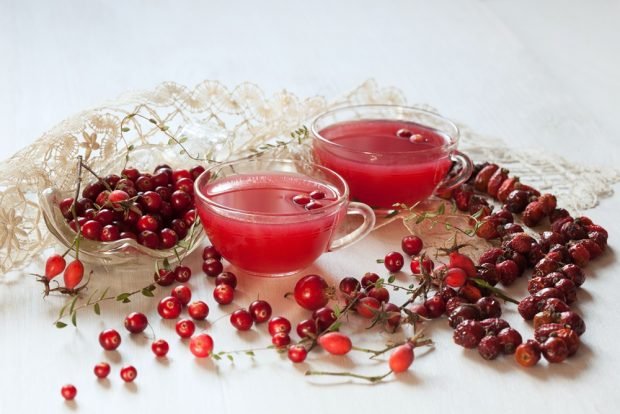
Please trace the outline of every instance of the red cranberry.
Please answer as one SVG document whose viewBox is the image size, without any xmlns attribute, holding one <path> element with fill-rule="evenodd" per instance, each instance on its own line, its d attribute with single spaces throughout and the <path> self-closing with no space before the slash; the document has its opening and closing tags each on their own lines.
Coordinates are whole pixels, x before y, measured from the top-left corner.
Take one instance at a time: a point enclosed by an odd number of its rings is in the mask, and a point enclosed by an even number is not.
<svg viewBox="0 0 620 414">
<path fill-rule="evenodd" d="M 432 318 L 437 318 L 444 314 L 446 307 L 444 301 L 439 294 L 428 299 L 424 302 L 424 306 L 427 308 L 429 317 Z"/>
<path fill-rule="evenodd" d="M 285 317 L 277 316 L 270 319 L 268 325 L 268 329 L 269 333 L 273 336 L 279 333 L 283 333 L 286 334 L 290 333 L 291 329 L 291 325 L 289 321 Z"/>
<path fill-rule="evenodd" d="M 163 286 L 168 286 L 175 282 L 175 273 L 172 271 L 168 269 L 159 269 L 157 273 L 154 274 L 154 280 L 158 285 Z"/>
<path fill-rule="evenodd" d="M 329 287 L 326 281 L 321 276 L 312 274 L 303 277 L 297 281 L 294 290 L 294 296 L 297 303 L 302 307 L 309 310 L 315 310 L 325 306 L 329 300 Z"/>
<path fill-rule="evenodd" d="M 341 280 L 339 286 L 339 290 L 346 295 L 350 296 L 357 292 L 359 292 L 361 288 L 361 284 L 356 278 L 350 277 L 346 277 Z"/>
<path fill-rule="evenodd" d="M 237 285 L 237 278 L 235 274 L 231 272 L 222 272 L 216 276 L 215 283 L 216 287 L 217 286 L 221 284 L 226 284 L 230 286 L 234 289 L 236 289 Z"/>
<path fill-rule="evenodd" d="M 311 198 L 307 195 L 303 194 L 299 194 L 299 195 L 294 196 L 292 200 L 294 203 L 299 205 L 304 206 L 311 202 Z"/>
<path fill-rule="evenodd" d="M 288 355 L 289 360 L 290 360 L 294 363 L 299 363 L 303 362 L 306 358 L 307 356 L 307 352 L 306 348 L 302 345 L 293 345 L 288 348 L 287 356 Z"/>
<path fill-rule="evenodd" d="M 366 290 L 367 290 L 375 285 L 376 283 L 380 278 L 376 273 L 371 273 L 369 272 L 364 274 L 364 275 L 361 279 L 361 286 Z"/>
<path fill-rule="evenodd" d="M 105 362 L 101 362 L 97 364 L 96 364 L 94 368 L 94 374 L 99 378 L 106 378 L 109 374 L 111 369 L 109 364 Z"/>
<path fill-rule="evenodd" d="M 223 267 L 222 263 L 218 260 L 212 258 L 205 260 L 203 263 L 202 268 L 206 275 L 210 277 L 215 277 L 221 273 L 222 273 L 223 269 Z"/>
<path fill-rule="evenodd" d="M 384 258 L 384 265 L 388 271 L 393 273 L 401 270 L 404 263 L 404 259 L 401 253 L 395 252 L 389 252 Z"/>
<path fill-rule="evenodd" d="M 175 329 L 178 335 L 182 338 L 190 338 L 193 334 L 195 330 L 195 326 L 194 322 L 188 319 L 182 319 L 177 321 L 175 325 Z"/>
<path fill-rule="evenodd" d="M 155 184 L 151 176 L 143 175 L 136 180 L 135 181 L 135 187 L 140 191 L 145 192 L 153 190 L 155 188 Z"/>
<path fill-rule="evenodd" d="M 417 256 L 421 251 L 423 247 L 423 242 L 421 238 L 417 236 L 409 235 L 402 238 L 401 247 L 404 253 L 410 256 Z"/>
<path fill-rule="evenodd" d="M 176 169 L 178 170 L 173 170 L 172 175 L 172 180 L 173 182 L 177 182 L 182 179 L 192 179 L 192 175 L 191 174 L 188 170 L 184 169 Z"/>
<path fill-rule="evenodd" d="M 176 297 L 168 296 L 161 299 L 157 307 L 158 312 L 160 316 L 164 319 L 176 319 L 180 315 L 182 308 L 182 304 Z"/>
<path fill-rule="evenodd" d="M 190 268 L 186 266 L 180 265 L 176 267 L 174 271 L 175 279 L 177 282 L 184 283 L 189 281 L 191 277 L 192 273 Z"/>
<path fill-rule="evenodd" d="M 300 338 L 312 338 L 312 339 L 316 337 L 318 332 L 316 320 L 312 319 L 303 320 L 297 324 L 296 331 Z"/>
<path fill-rule="evenodd" d="M 161 339 L 154 341 L 151 346 L 151 348 L 154 354 L 158 357 L 162 357 L 166 356 L 169 350 L 169 345 L 166 340 Z"/>
<path fill-rule="evenodd" d="M 88 239 L 93 240 L 99 240 L 102 228 L 102 224 L 95 220 L 87 220 L 81 227 L 81 231 L 83 236 Z"/>
<path fill-rule="evenodd" d="M 478 344 L 485 334 L 485 330 L 479 322 L 474 320 L 465 320 L 458 325 L 455 330 L 453 335 L 453 339 L 456 344 L 462 346 L 466 348 L 475 348 Z"/>
<path fill-rule="evenodd" d="M 198 165 L 193 167 L 189 170 L 192 179 L 195 181 L 205 170 L 204 166 Z"/>
<path fill-rule="evenodd" d="M 327 307 L 323 307 L 314 311 L 312 315 L 312 319 L 316 321 L 319 332 L 325 331 L 327 329 L 336 321 L 336 316 L 334 312 L 331 308 Z"/>
<path fill-rule="evenodd" d="M 290 336 L 286 333 L 282 332 L 278 332 L 272 336 L 272 343 L 277 349 L 283 348 L 289 345 L 291 341 Z"/>
<path fill-rule="evenodd" d="M 425 256 L 424 257 L 423 259 L 417 258 L 412 259 L 410 266 L 412 273 L 417 274 L 421 274 L 420 261 L 421 259 L 422 261 L 422 268 L 428 273 L 432 272 L 434 265 L 433 261 L 429 258 Z"/>
<path fill-rule="evenodd" d="M 135 182 L 138 178 L 140 174 L 139 170 L 133 167 L 128 167 L 124 169 L 123 169 L 121 173 L 121 176 Z"/>
<path fill-rule="evenodd" d="M 61 395 L 62 395 L 64 399 L 69 401 L 74 399 L 76 397 L 77 393 L 77 389 L 74 385 L 70 384 L 65 384 L 61 389 Z"/>
<path fill-rule="evenodd" d="M 221 255 L 214 246 L 209 245 L 204 248 L 202 256 L 203 260 L 212 259 L 221 260 L 222 256 Z"/>
<path fill-rule="evenodd" d="M 207 334 L 203 333 L 195 336 L 191 338 L 189 345 L 190 350 L 193 355 L 198 358 L 204 358 L 210 356 L 213 350 L 214 343 L 212 338 Z"/>
<path fill-rule="evenodd" d="M 188 286 L 184 285 L 178 285 L 172 290 L 171 295 L 171 296 L 176 298 L 180 301 L 182 305 L 186 305 L 190 302 L 192 295 L 191 289 Z"/>
<path fill-rule="evenodd" d="M 253 318 L 251 314 L 247 310 L 243 309 L 238 309 L 231 314 L 230 319 L 231 324 L 238 330 L 242 331 L 246 331 L 252 328 L 253 322 Z"/>
<path fill-rule="evenodd" d="M 100 235 L 100 240 L 106 242 L 116 241 L 116 240 L 120 239 L 120 230 L 118 226 L 114 225 L 107 225 L 102 228 Z"/>
<path fill-rule="evenodd" d="M 158 249 L 160 242 L 159 238 L 157 234 L 148 230 L 144 230 L 146 231 L 141 231 L 138 235 L 138 243 L 148 248 L 153 249 Z"/>
<path fill-rule="evenodd" d="M 188 313 L 193 319 L 198 320 L 202 320 L 206 319 L 209 313 L 209 307 L 205 302 L 201 301 L 194 301 L 188 305 Z"/>
<path fill-rule="evenodd" d="M 180 240 L 184 239 L 187 235 L 189 230 L 189 227 L 187 223 L 182 219 L 173 219 L 170 223 L 170 228 L 176 232 Z"/>
<path fill-rule="evenodd" d="M 160 231 L 159 235 L 160 241 L 160 247 L 163 249 L 169 249 L 173 247 L 177 244 L 178 240 L 178 236 L 174 230 L 167 228 L 165 228 Z"/>
<path fill-rule="evenodd" d="M 174 189 L 176 190 L 185 192 L 191 195 L 192 194 L 194 193 L 194 184 L 193 180 L 185 178 L 178 180 L 174 185 Z"/>
<path fill-rule="evenodd" d="M 492 360 L 497 358 L 502 350 L 502 346 L 499 338 L 495 336 L 484 336 L 480 341 L 477 347 L 479 353 L 484 359 L 488 360 Z"/>
<path fill-rule="evenodd" d="M 216 301 L 217 302 L 222 305 L 226 305 L 231 303 L 234 299 L 234 289 L 230 285 L 224 284 L 216 286 L 213 292 L 213 296 Z"/>
<path fill-rule="evenodd" d="M 520 366 L 526 367 L 530 367 L 536 365 L 540 359 L 541 353 L 540 347 L 539 343 L 533 340 L 529 340 L 524 343 L 518 346 L 515 352 L 515 359 Z"/>
<path fill-rule="evenodd" d="M 187 210 L 192 204 L 192 196 L 186 192 L 177 190 L 172 193 L 170 199 L 170 203 L 173 209 L 178 212 L 183 212 Z"/>
<path fill-rule="evenodd" d="M 115 350 L 120 346 L 121 342 L 121 336 L 116 330 L 112 329 L 108 329 L 101 332 L 99 336 L 99 342 L 102 347 L 106 350 L 110 351 Z"/>
<path fill-rule="evenodd" d="M 125 319 L 124 324 L 125 328 L 131 333 L 140 333 L 144 331 L 148 325 L 148 321 L 146 316 L 142 313 L 134 312 L 127 315 Z"/>
<path fill-rule="evenodd" d="M 255 323 L 262 323 L 268 321 L 271 317 L 272 313 L 272 309 L 270 305 L 267 301 L 263 300 L 256 300 L 249 305 L 249 310 Z"/>
</svg>

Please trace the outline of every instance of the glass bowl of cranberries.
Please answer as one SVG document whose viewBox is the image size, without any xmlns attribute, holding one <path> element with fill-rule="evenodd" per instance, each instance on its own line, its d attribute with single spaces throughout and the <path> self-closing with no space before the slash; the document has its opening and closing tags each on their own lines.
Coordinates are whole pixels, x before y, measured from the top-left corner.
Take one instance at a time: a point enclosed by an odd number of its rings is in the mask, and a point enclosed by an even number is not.
<svg viewBox="0 0 620 414">
<path fill-rule="evenodd" d="M 194 208 L 193 182 L 205 169 L 200 166 L 189 169 L 172 169 L 166 164 L 158 165 L 151 174 L 132 167 L 123 168 L 120 173 L 101 176 L 83 172 L 80 192 L 75 203 L 75 190 L 44 189 L 39 195 L 39 203 L 43 218 L 51 234 L 66 247 L 74 251 L 78 248 L 81 261 L 98 265 L 111 265 L 122 264 L 133 267 L 152 266 L 155 260 L 175 261 L 189 253 L 199 246 L 205 235 Z M 79 242 L 77 236 L 78 225 L 80 230 Z"/>
</svg>

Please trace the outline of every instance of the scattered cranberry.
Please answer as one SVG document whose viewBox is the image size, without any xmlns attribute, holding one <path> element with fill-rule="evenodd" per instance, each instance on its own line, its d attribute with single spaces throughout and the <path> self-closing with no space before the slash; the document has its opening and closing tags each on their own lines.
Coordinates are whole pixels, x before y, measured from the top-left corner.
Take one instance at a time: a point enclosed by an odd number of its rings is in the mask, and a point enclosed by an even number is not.
<svg viewBox="0 0 620 414">
<path fill-rule="evenodd" d="M 135 367 L 130 365 L 128 365 L 121 368 L 120 373 L 121 378 L 126 382 L 133 382 L 136 378 L 138 373 Z"/>
<path fill-rule="evenodd" d="M 401 247 L 404 253 L 410 256 L 417 256 L 421 251 L 423 247 L 423 242 L 421 238 L 417 236 L 409 235 L 402 238 Z"/>
<path fill-rule="evenodd" d="M 188 286 L 184 285 L 178 285 L 172 290 L 171 295 L 171 296 L 176 298 L 180 301 L 182 305 L 186 305 L 190 302 L 192 295 L 191 289 Z"/>
<path fill-rule="evenodd" d="M 213 292 L 213 296 L 216 301 L 217 302 L 222 305 L 226 305 L 231 303 L 234 299 L 234 289 L 230 285 L 224 284 L 216 286 Z"/>
<path fill-rule="evenodd" d="M 174 271 L 175 279 L 177 282 L 184 283 L 188 282 L 190 280 L 192 273 L 190 268 L 189 267 L 180 265 L 176 267 Z"/>
<path fill-rule="evenodd" d="M 205 320 L 209 313 L 209 307 L 205 302 L 201 301 L 194 301 L 188 305 L 188 313 L 193 319 L 198 320 Z"/>
<path fill-rule="evenodd" d="M 361 279 L 361 286 L 366 290 L 374 286 L 376 283 L 380 278 L 376 273 L 367 272 L 364 275 Z"/>
<path fill-rule="evenodd" d="M 176 298 L 171 296 L 167 296 L 162 299 L 159 303 L 157 309 L 160 316 L 164 319 L 176 319 L 180 314 L 182 309 L 182 305 L 180 301 Z"/>
<path fill-rule="evenodd" d="M 297 281 L 294 290 L 294 296 L 297 303 L 302 307 L 309 310 L 315 310 L 324 306 L 329 302 L 329 291 L 330 289 L 327 283 L 321 276 L 312 274 L 303 277 Z"/>
<path fill-rule="evenodd" d="M 202 256 L 204 261 L 205 260 L 212 259 L 221 260 L 222 257 L 218 250 L 214 247 L 214 246 L 210 245 L 204 248 Z"/>
<path fill-rule="evenodd" d="M 289 360 L 290 360 L 294 363 L 299 363 L 303 362 L 306 358 L 307 356 L 307 352 L 306 348 L 302 345 L 293 345 L 288 348 L 288 352 L 287 352 Z"/>
<path fill-rule="evenodd" d="M 195 326 L 194 322 L 188 319 L 182 319 L 177 321 L 175 325 L 175 329 L 178 335 L 182 338 L 188 338 L 192 336 L 195 330 Z"/>
<path fill-rule="evenodd" d="M 255 323 L 262 323 L 268 321 L 271 317 L 272 313 L 272 309 L 270 305 L 267 301 L 263 300 L 256 300 L 249 305 L 249 310 Z"/>
<path fill-rule="evenodd" d="M 208 334 L 202 333 L 191 338 L 189 345 L 190 350 L 193 355 L 198 358 L 204 358 L 210 356 L 213 350 L 214 343 L 212 338 Z"/>
<path fill-rule="evenodd" d="M 234 289 L 236 289 L 237 285 L 237 278 L 235 274 L 231 272 L 222 272 L 216 276 L 215 283 L 216 287 L 217 286 L 221 284 L 226 284 L 230 286 Z"/>
<path fill-rule="evenodd" d="M 124 321 L 124 325 L 127 330 L 131 333 L 140 333 L 144 331 L 148 325 L 148 321 L 146 316 L 142 313 L 134 312 L 127 315 Z"/>
<path fill-rule="evenodd" d="M 169 346 L 168 342 L 162 339 L 158 339 L 152 343 L 151 348 L 154 354 L 158 357 L 165 357 L 167 354 L 169 350 Z"/>
<path fill-rule="evenodd" d="M 101 332 L 99 336 L 99 342 L 102 347 L 106 350 L 111 351 L 116 349 L 120 346 L 121 342 L 121 336 L 116 330 L 112 329 L 108 329 Z"/>
<path fill-rule="evenodd" d="M 272 336 L 272 344 L 277 348 L 283 348 L 289 345 L 291 341 L 290 337 L 287 333 L 281 332 L 279 332 Z"/>
<path fill-rule="evenodd" d="M 213 258 L 209 258 L 204 261 L 202 267 L 203 271 L 205 272 L 207 276 L 211 277 L 215 277 L 221 273 L 222 273 L 223 269 L 223 267 L 222 263 L 218 260 Z"/>
<path fill-rule="evenodd" d="M 230 319 L 231 324 L 237 329 L 241 331 L 246 331 L 252 328 L 253 323 L 253 319 L 252 314 L 248 311 L 244 309 L 238 309 L 231 314 Z"/>
<path fill-rule="evenodd" d="M 158 285 L 163 286 L 168 286 L 174 283 L 176 277 L 175 272 L 172 271 L 168 269 L 159 269 L 154 275 L 154 280 Z"/>
<path fill-rule="evenodd" d="M 77 393 L 77 389 L 74 385 L 70 384 L 66 384 L 68 385 L 64 385 L 61 389 L 61 394 L 65 400 L 72 400 L 76 397 Z"/>
<path fill-rule="evenodd" d="M 421 274 L 422 272 L 420 266 L 420 260 L 422 260 L 422 268 L 428 273 L 429 273 L 433 270 L 434 266 L 434 265 L 433 261 L 429 258 L 425 256 L 424 257 L 423 259 L 417 258 L 412 259 L 410 266 L 411 272 L 415 274 Z"/>
<path fill-rule="evenodd" d="M 94 374 L 99 378 L 106 378 L 109 374 L 111 369 L 109 364 L 105 362 L 101 362 L 97 364 L 96 364 L 94 368 Z"/>
<path fill-rule="evenodd" d="M 288 334 L 291 330 L 291 323 L 285 318 L 280 316 L 276 316 L 271 319 L 268 324 L 268 329 L 269 333 L 273 336 L 279 333 L 283 333 Z"/>
<path fill-rule="evenodd" d="M 325 331 L 327 329 L 337 320 L 336 316 L 332 308 L 328 307 L 324 307 L 316 310 L 312 313 L 312 318 L 316 323 L 319 332 Z"/>
<path fill-rule="evenodd" d="M 361 287 L 360 282 L 356 278 L 350 277 L 346 277 L 341 280 L 339 286 L 339 290 L 346 295 L 351 296 L 355 293 L 360 291 Z"/>
<path fill-rule="evenodd" d="M 404 264 L 404 259 L 401 253 L 397 252 L 389 252 L 384 258 L 384 265 L 388 271 L 392 273 L 399 272 L 402 268 Z"/>
</svg>

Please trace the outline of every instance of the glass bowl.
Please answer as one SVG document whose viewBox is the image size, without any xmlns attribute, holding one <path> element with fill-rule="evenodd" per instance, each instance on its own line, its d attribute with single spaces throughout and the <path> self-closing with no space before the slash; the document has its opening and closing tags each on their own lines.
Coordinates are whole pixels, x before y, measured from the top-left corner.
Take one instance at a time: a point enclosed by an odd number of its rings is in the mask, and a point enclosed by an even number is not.
<svg viewBox="0 0 620 414">
<path fill-rule="evenodd" d="M 84 238 L 80 239 L 80 259 L 85 263 L 96 265 L 114 265 L 123 264 L 125 269 L 130 268 L 134 269 L 149 266 L 153 269 L 154 261 L 162 261 L 166 259 L 170 262 L 178 261 L 177 254 L 181 257 L 194 251 L 201 243 L 206 235 L 198 219 L 196 223 L 185 238 L 176 247 L 176 254 L 174 249 L 151 249 L 144 246 L 132 239 L 122 239 L 110 242 L 104 242 L 89 240 Z M 45 222 L 51 234 L 62 244 L 68 248 L 72 245 L 76 234 L 64 219 L 59 207 L 59 203 L 62 199 L 75 196 L 73 191 L 62 191 L 52 188 L 48 188 L 39 193 L 39 205 Z M 76 255 L 72 250 L 71 254 Z"/>
</svg>

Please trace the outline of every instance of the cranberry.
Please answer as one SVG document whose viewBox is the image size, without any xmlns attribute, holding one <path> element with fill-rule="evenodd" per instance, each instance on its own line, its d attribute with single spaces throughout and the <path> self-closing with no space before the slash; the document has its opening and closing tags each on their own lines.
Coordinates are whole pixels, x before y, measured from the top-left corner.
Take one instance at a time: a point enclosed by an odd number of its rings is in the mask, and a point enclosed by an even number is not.
<svg viewBox="0 0 620 414">
<path fill-rule="evenodd" d="M 175 182 L 174 187 L 175 190 L 182 191 L 187 193 L 191 195 L 192 194 L 194 193 L 194 184 L 193 180 L 185 178 L 184 178 Z"/>
<path fill-rule="evenodd" d="M 172 193 L 170 199 L 170 203 L 173 209 L 178 212 L 184 212 L 189 209 L 192 204 L 192 196 L 186 192 L 177 190 Z"/>
<path fill-rule="evenodd" d="M 196 180 L 205 170 L 205 168 L 203 166 L 199 165 L 192 167 L 189 171 L 193 180 Z"/>
<path fill-rule="evenodd" d="M 312 319 L 315 320 L 319 331 L 320 332 L 327 330 L 336 320 L 336 316 L 334 312 L 331 308 L 327 307 L 323 307 L 318 309 L 314 311 L 312 315 Z"/>
<path fill-rule="evenodd" d="M 376 283 L 380 278 L 376 273 L 367 272 L 364 275 L 361 279 L 361 286 L 366 290 L 367 290 L 375 285 Z"/>
<path fill-rule="evenodd" d="M 499 318 L 502 312 L 501 305 L 499 301 L 493 297 L 483 297 L 478 300 L 476 304 L 480 309 L 482 318 Z"/>
<path fill-rule="evenodd" d="M 301 205 L 304 206 L 311 202 L 311 198 L 307 195 L 303 194 L 299 194 L 295 196 L 294 196 L 292 200 L 295 204 Z"/>
<path fill-rule="evenodd" d="M 170 223 L 170 227 L 176 232 L 179 238 L 179 239 L 183 239 L 186 237 L 189 230 L 189 226 L 188 225 L 184 220 L 180 219 L 173 219 Z"/>
<path fill-rule="evenodd" d="M 160 231 L 159 235 L 160 241 L 160 247 L 163 249 L 168 249 L 173 247 L 177 244 L 178 240 L 178 236 L 176 232 L 169 228 L 165 228 Z"/>
<path fill-rule="evenodd" d="M 112 329 L 108 329 L 101 332 L 99 336 L 99 342 L 102 347 L 106 350 L 111 351 L 116 350 L 120 346 L 121 342 L 121 336 L 116 330 Z"/>
<path fill-rule="evenodd" d="M 128 179 L 132 181 L 136 181 L 140 175 L 140 174 L 139 170 L 133 167 L 127 167 L 122 170 L 121 175 L 122 177 L 126 177 Z"/>
<path fill-rule="evenodd" d="M 421 238 L 417 236 L 410 235 L 403 237 L 401 243 L 401 247 L 404 253 L 410 256 L 417 256 L 421 251 L 423 247 L 423 242 Z"/>
<path fill-rule="evenodd" d="M 72 206 L 74 202 L 74 198 L 66 198 L 62 200 L 61 200 L 59 204 L 59 208 L 61 212 L 61 213 L 65 219 L 69 219 L 72 218 Z"/>
<path fill-rule="evenodd" d="M 388 303 L 383 306 L 383 311 L 385 315 L 385 321 L 389 327 L 395 330 L 400 325 L 401 321 L 401 309 L 396 305 L 392 303 Z"/>
<path fill-rule="evenodd" d="M 351 351 L 352 347 L 352 343 L 349 337 L 343 333 L 337 332 L 329 332 L 319 337 L 318 340 L 319 345 L 329 353 L 333 355 L 344 355 Z"/>
<path fill-rule="evenodd" d="M 81 231 L 83 236 L 88 239 L 93 240 L 99 240 L 102 228 L 102 224 L 95 220 L 87 220 L 81 227 Z"/>
<path fill-rule="evenodd" d="M 132 382 L 136 379 L 137 375 L 137 371 L 135 367 L 130 365 L 128 365 L 121 368 L 120 373 L 121 378 L 126 382 Z"/>
<path fill-rule="evenodd" d="M 313 319 L 307 319 L 303 320 L 297 324 L 296 331 L 300 338 L 315 338 L 318 332 L 317 326 L 317 322 Z"/>
<path fill-rule="evenodd" d="M 478 344 L 485 334 L 485 330 L 479 322 L 474 320 L 465 320 L 458 325 L 455 330 L 453 335 L 453 339 L 455 343 L 462 346 L 466 348 L 475 348 Z"/>
<path fill-rule="evenodd" d="M 418 305 L 414 305 L 408 310 L 411 312 L 423 318 L 429 319 L 428 310 L 423 304 L 416 304 Z M 453 298 L 448 301 L 449 302 L 450 302 L 454 299 L 462 299 L 460 298 Z"/>
<path fill-rule="evenodd" d="M 182 179 L 192 179 L 192 175 L 191 174 L 188 170 L 184 169 L 177 169 L 172 172 L 172 180 L 173 182 L 177 182 Z"/>
<path fill-rule="evenodd" d="M 203 263 L 202 268 L 206 275 L 210 277 L 215 277 L 221 273 L 222 273 L 223 269 L 223 267 L 222 263 L 218 260 L 212 258 L 205 260 Z"/>
<path fill-rule="evenodd" d="M 290 360 L 294 363 L 299 363 L 303 362 L 306 358 L 307 356 L 307 352 L 306 348 L 302 345 L 293 345 L 288 348 L 287 356 L 288 355 L 289 360 Z"/>
<path fill-rule="evenodd" d="M 330 294 L 330 289 L 326 281 L 321 276 L 312 274 L 303 277 L 297 281 L 294 290 L 294 296 L 297 303 L 302 307 L 309 310 L 315 310 L 325 306 L 328 303 Z"/>
<path fill-rule="evenodd" d="M 213 292 L 213 296 L 216 301 L 217 302 L 222 305 L 226 305 L 231 303 L 234 299 L 234 289 L 230 285 L 224 284 L 216 286 Z"/>
<path fill-rule="evenodd" d="M 108 242 L 115 241 L 119 239 L 120 239 L 120 230 L 118 226 L 114 225 L 106 225 L 101 229 L 100 236 L 99 236 L 101 241 Z"/>
<path fill-rule="evenodd" d="M 195 331 L 195 325 L 193 321 L 189 319 L 182 319 L 177 321 L 175 325 L 175 329 L 177 334 L 182 338 L 190 338 Z"/>
<path fill-rule="evenodd" d="M 303 207 L 307 210 L 314 210 L 323 207 L 323 204 L 318 201 L 312 200 Z"/>
<path fill-rule="evenodd" d="M 446 306 L 444 301 L 440 295 L 436 295 L 424 301 L 424 305 L 428 311 L 429 318 L 437 318 L 441 316 L 445 312 Z"/>
<path fill-rule="evenodd" d="M 187 225 L 191 227 L 195 221 L 197 217 L 197 215 L 196 210 L 192 209 L 190 209 L 185 212 L 183 216 L 183 220 Z"/>
<path fill-rule="evenodd" d="M 514 353 L 516 349 L 522 342 L 522 338 L 519 332 L 512 328 L 505 328 L 500 331 L 497 335 L 501 345 L 502 352 L 505 354 L 510 354 Z"/>
<path fill-rule="evenodd" d="M 164 319 L 176 319 L 180 315 L 182 308 L 182 304 L 176 297 L 168 296 L 161 299 L 157 307 L 157 310 L 160 316 Z"/>
<path fill-rule="evenodd" d="M 458 306 L 450 313 L 448 320 L 450 327 L 455 328 L 462 322 L 466 320 L 481 320 L 481 313 L 479 307 L 475 305 L 466 304 Z"/>
<path fill-rule="evenodd" d="M 218 250 L 214 247 L 214 246 L 210 245 L 204 248 L 202 256 L 203 260 L 212 259 L 221 260 L 222 257 Z"/>
<path fill-rule="evenodd" d="M 284 348 L 289 345 L 291 341 L 290 337 L 287 333 L 281 332 L 279 332 L 272 336 L 272 343 L 275 347 L 279 349 Z"/>
<path fill-rule="evenodd" d="M 425 256 L 422 258 L 415 258 L 411 261 L 410 266 L 411 272 L 415 274 L 421 274 L 420 261 L 421 259 L 422 263 L 422 267 L 425 271 L 425 272 L 429 273 L 433 270 L 434 266 L 434 265 L 433 261 L 429 258 Z"/>
<path fill-rule="evenodd" d="M 188 305 L 188 313 L 193 319 L 198 320 L 202 320 L 206 319 L 209 313 L 209 307 L 205 302 L 201 301 L 194 301 Z"/>
<path fill-rule="evenodd" d="M 446 273 L 444 277 L 444 281 L 447 286 L 454 288 L 459 288 L 463 286 L 466 282 L 468 277 L 464 270 L 460 268 L 450 268 Z"/>
<path fill-rule="evenodd" d="M 346 295 L 350 296 L 360 291 L 361 285 L 359 281 L 355 278 L 351 277 L 346 277 L 341 280 L 339 286 L 339 290 Z"/>
<path fill-rule="evenodd" d="M 408 342 L 395 348 L 390 355 L 388 362 L 391 371 L 395 373 L 399 373 L 407 371 L 409 367 L 410 367 L 414 360 L 414 355 L 413 348 Z"/>
<path fill-rule="evenodd" d="M 381 304 L 377 299 L 370 297 L 364 297 L 359 299 L 355 308 L 358 314 L 364 318 L 371 319 L 375 317 L 381 308 Z"/>
<path fill-rule="evenodd" d="M 72 400 L 76 397 L 77 393 L 77 389 L 74 385 L 70 384 L 65 384 L 61 389 L 61 394 L 65 400 Z"/>
<path fill-rule="evenodd" d="M 144 331 L 148 325 L 148 321 L 146 316 L 142 313 L 134 312 L 127 315 L 124 321 L 124 325 L 127 330 L 131 333 L 140 333 Z"/>
<path fill-rule="evenodd" d="M 142 175 L 136 180 L 135 181 L 135 187 L 140 191 L 145 192 L 153 190 L 156 186 L 155 182 L 152 178 L 152 176 Z"/>
<path fill-rule="evenodd" d="M 158 188 L 168 188 L 166 187 L 170 182 L 170 177 L 166 170 L 158 170 L 152 175 L 151 180 L 153 184 L 153 188 L 154 186 L 156 192 Z"/>
<path fill-rule="evenodd" d="M 157 249 L 160 243 L 158 235 L 151 231 L 147 230 L 145 231 L 141 231 L 138 235 L 138 243 L 148 248 L 153 249 Z"/>
<path fill-rule="evenodd" d="M 539 343 L 533 340 L 529 340 L 524 343 L 518 346 L 515 352 L 515 359 L 520 366 L 527 367 L 535 366 L 540 359 L 541 354 L 540 347 Z"/>
<path fill-rule="evenodd" d="M 390 298 L 390 296 L 389 292 L 386 288 L 382 287 L 375 287 L 368 290 L 367 295 L 376 299 L 380 302 L 383 303 L 389 302 Z"/>
<path fill-rule="evenodd" d="M 182 305 L 186 305 L 190 302 L 192 295 L 191 289 L 188 286 L 184 285 L 178 285 L 172 290 L 171 295 L 171 296 L 176 298 L 180 301 Z"/>
<path fill-rule="evenodd" d="M 502 346 L 500 340 L 497 336 L 485 336 L 479 341 L 477 348 L 480 355 L 486 360 L 492 360 L 497 358 L 500 354 L 502 350 Z"/>
<path fill-rule="evenodd" d="M 384 260 L 384 265 L 388 271 L 393 273 L 401 270 L 404 263 L 404 259 L 401 253 L 393 251 L 385 255 Z"/>
<path fill-rule="evenodd" d="M 486 335 L 497 336 L 503 329 L 509 328 L 509 324 L 506 320 L 499 318 L 488 318 L 480 321 L 480 325 L 481 324 L 485 330 Z"/>
<path fill-rule="evenodd" d="M 452 252 L 449 256 L 450 261 L 448 267 L 451 269 L 457 268 L 462 269 L 466 273 L 468 277 L 476 277 L 476 270 L 475 266 L 473 262 L 469 257 L 464 255 L 457 252 Z"/>
<path fill-rule="evenodd" d="M 249 310 L 255 323 L 262 323 L 268 321 L 271 317 L 272 313 L 272 309 L 270 305 L 267 301 L 263 300 L 256 300 L 249 305 Z"/>
<path fill-rule="evenodd" d="M 111 369 L 109 364 L 105 362 L 101 362 L 97 364 L 96 364 L 94 368 L 94 374 L 99 378 L 106 378 L 109 374 Z"/>
<path fill-rule="evenodd" d="M 216 287 L 222 284 L 226 284 L 230 286 L 234 289 L 236 289 L 237 285 L 237 278 L 235 274 L 231 272 L 222 272 L 216 276 L 215 283 Z"/>
<path fill-rule="evenodd" d="M 542 353 L 545 358 L 551 363 L 558 363 L 562 362 L 567 358 L 569 353 L 568 346 L 565 340 L 559 337 L 551 337 L 545 341 L 542 346 Z"/>
<path fill-rule="evenodd" d="M 283 333 L 286 334 L 290 333 L 291 329 L 291 323 L 285 317 L 277 316 L 270 319 L 268 325 L 268 329 L 269 333 L 273 336 L 279 333 Z"/>
<path fill-rule="evenodd" d="M 251 313 L 244 309 L 238 309 L 231 314 L 230 319 L 231 324 L 237 329 L 241 331 L 245 331 L 251 329 L 253 323 L 253 319 Z"/>
<path fill-rule="evenodd" d="M 162 339 L 161 339 L 154 341 L 151 346 L 152 352 L 158 357 L 165 357 L 167 354 L 169 350 L 169 346 L 168 342 Z"/>
<path fill-rule="evenodd" d="M 191 277 L 192 273 L 190 268 L 186 266 L 181 265 L 176 267 L 174 271 L 175 279 L 177 282 L 184 283 L 189 281 Z"/>
<path fill-rule="evenodd" d="M 189 347 L 191 352 L 195 357 L 200 358 L 204 358 L 210 356 L 213 350 L 214 343 L 212 337 L 205 333 L 202 333 L 192 337 L 189 343 Z"/>
</svg>

